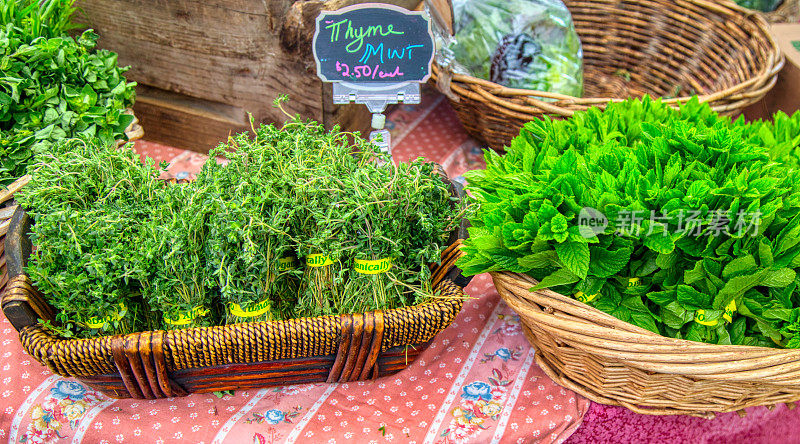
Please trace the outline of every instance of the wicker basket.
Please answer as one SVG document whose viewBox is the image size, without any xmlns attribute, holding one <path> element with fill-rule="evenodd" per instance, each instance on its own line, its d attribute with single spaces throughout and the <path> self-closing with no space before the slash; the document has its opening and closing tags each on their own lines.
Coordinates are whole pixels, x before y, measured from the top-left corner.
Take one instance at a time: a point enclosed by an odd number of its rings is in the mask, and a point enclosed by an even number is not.
<svg viewBox="0 0 800 444">
<path fill-rule="evenodd" d="M 464 297 L 462 289 L 469 281 L 454 264 L 460 253 L 460 240 L 466 236 L 466 220 L 450 235 L 451 246 L 443 252 L 441 262 L 432 273 L 432 287 L 442 296 L 434 302 L 391 310 L 335 316 L 326 316 L 167 331 L 154 331 L 86 339 L 65 340 L 53 337 L 42 328 L 38 320 L 54 320 L 56 314 L 34 287 L 23 270 L 31 251 L 29 216 L 19 207 L 12 218 L 6 244 L 10 282 L 1 302 L 3 312 L 19 333 L 25 351 L 56 374 L 73 377 L 114 398 L 138 398 L 151 399 L 186 395 L 190 393 L 254 388 L 278 385 L 320 382 L 342 382 L 371 379 L 395 373 L 405 368 L 424 350 L 435 335 L 450 324 L 461 309 Z M 451 182 L 451 194 L 463 198 L 461 187 Z"/>
<path fill-rule="evenodd" d="M 26 184 L 29 182 L 31 176 L 27 175 L 22 177 L 4 189 L 0 189 L 0 296 L 2 295 L 8 280 L 5 251 L 5 236 L 8 231 L 11 217 L 16 209 L 16 204 L 13 199 L 14 194 Z M 123 140 L 117 141 L 118 146 L 131 141 L 137 140 L 142 138 L 144 133 L 143 129 L 139 123 L 138 119 L 134 115 L 134 120 L 125 131 L 128 141 Z M 133 111 L 127 108 L 126 113 L 133 115 Z"/>
<path fill-rule="evenodd" d="M 784 0 L 781 5 L 772 12 L 764 13 L 764 16 L 769 23 L 796 23 L 800 18 L 800 0 Z"/>
<path fill-rule="evenodd" d="M 583 46 L 584 62 L 584 97 L 580 98 L 559 94 L 520 89 L 512 89 L 492 82 L 461 74 L 454 74 L 434 64 L 432 77 L 440 91 L 446 95 L 469 133 L 495 149 L 501 149 L 517 136 L 522 125 L 545 114 L 564 117 L 589 107 L 647 94 L 657 97 L 683 96 L 665 100 L 672 105 L 685 100 L 694 93 L 720 113 L 736 115 L 749 105 L 759 100 L 775 83 L 784 60 L 779 48 L 770 35 L 765 21 L 758 13 L 741 8 L 729 1 L 688 0 L 563 0 L 571 13 Z"/>
<path fill-rule="evenodd" d="M 800 401 L 800 351 L 747 346 L 707 344 L 664 337 L 622 321 L 574 299 L 549 290 L 529 291 L 537 282 L 526 275 L 501 272 L 491 274 L 501 296 L 520 316 L 526 336 L 537 350 L 535 358 L 539 366 L 557 383 L 599 403 L 623 406 L 639 413 L 656 415 L 681 414 L 711 418 L 715 412 L 740 411 L 747 407 Z"/>
</svg>

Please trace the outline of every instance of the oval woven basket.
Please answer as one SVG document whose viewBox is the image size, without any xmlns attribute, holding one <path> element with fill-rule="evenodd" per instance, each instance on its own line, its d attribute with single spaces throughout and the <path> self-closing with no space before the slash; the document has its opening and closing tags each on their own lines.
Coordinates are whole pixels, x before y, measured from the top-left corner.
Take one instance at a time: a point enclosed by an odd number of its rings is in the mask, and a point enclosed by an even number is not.
<svg viewBox="0 0 800 444">
<path fill-rule="evenodd" d="M 0 303 L 5 316 L 20 333 L 20 340 L 26 352 L 54 373 L 76 378 L 111 397 L 152 399 L 187 395 L 191 393 L 256 388 L 270 386 L 320 382 L 343 382 L 372 379 L 393 374 L 405 368 L 422 352 L 437 333 L 450 325 L 460 310 L 464 300 L 463 289 L 469 281 L 454 264 L 460 253 L 460 240 L 466 236 L 466 220 L 450 236 L 451 245 L 443 252 L 441 262 L 432 272 L 431 285 L 438 295 L 433 302 L 402 308 L 364 313 L 236 324 L 223 326 L 164 331 L 149 331 L 132 334 L 68 340 L 55 337 L 42 327 L 40 320 L 55 320 L 55 312 L 36 289 L 24 271 L 32 246 L 28 237 L 31 221 L 23 209 L 18 207 L 12 218 L 6 244 L 10 281 Z M 451 182 L 451 194 L 463 198 L 461 187 Z M 439 167 L 439 174 L 446 178 L 444 171 Z"/>
<path fill-rule="evenodd" d="M 800 0 L 784 0 L 781 5 L 772 12 L 764 13 L 765 19 L 770 23 L 796 23 L 800 17 Z"/>
<path fill-rule="evenodd" d="M 17 207 L 13 199 L 15 193 L 30 181 L 30 176 L 26 175 L 18 179 L 13 183 L 4 189 L 0 189 L 0 296 L 2 295 L 8 280 L 5 250 L 5 236 L 9 229 L 10 220 Z M 131 124 L 127 127 L 125 133 L 128 139 L 116 141 L 118 146 L 128 142 L 137 140 L 143 137 L 144 131 L 134 114 L 134 119 Z M 126 113 L 133 115 L 133 109 L 126 109 Z"/>
<path fill-rule="evenodd" d="M 740 7 L 728 0 L 563 0 L 571 14 L 583 48 L 584 74 L 584 97 L 580 98 L 554 93 L 508 88 L 490 81 L 451 72 L 446 68 L 434 64 L 432 75 L 438 89 L 446 95 L 469 133 L 498 151 L 509 144 L 524 123 L 546 115 L 566 117 L 592 106 L 603 106 L 609 102 L 648 94 L 654 97 L 671 97 L 665 101 L 672 104 L 688 100 L 693 93 L 721 114 L 735 115 L 764 96 L 774 85 L 785 60 L 768 31 L 768 26 L 760 14 Z"/>
<path fill-rule="evenodd" d="M 800 401 L 800 351 L 747 346 L 708 344 L 664 337 L 622 321 L 574 299 L 549 290 L 529 291 L 538 282 L 525 275 L 498 271 L 491 275 L 495 285 L 505 302 L 520 315 L 525 335 L 537 351 L 535 358 L 539 366 L 557 383 L 599 403 L 623 406 L 639 413 L 655 415 L 682 414 L 711 418 L 718 412 L 739 411 L 747 407 Z"/>
</svg>

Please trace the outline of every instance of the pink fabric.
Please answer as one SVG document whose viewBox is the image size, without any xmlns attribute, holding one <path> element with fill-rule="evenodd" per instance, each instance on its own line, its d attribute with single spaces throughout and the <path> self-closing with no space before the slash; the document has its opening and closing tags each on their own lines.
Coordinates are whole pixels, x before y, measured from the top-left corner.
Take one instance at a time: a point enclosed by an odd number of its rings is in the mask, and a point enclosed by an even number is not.
<svg viewBox="0 0 800 444">
<path fill-rule="evenodd" d="M 561 442 L 576 430 L 590 403 L 553 383 L 533 362 L 534 353 L 521 333 L 518 317 L 500 300 L 487 275 L 476 278 L 466 291 L 475 298 L 468 300 L 453 325 L 440 334 L 408 369 L 377 381 L 339 384 L 315 384 L 242 391 L 219 398 L 212 394 L 197 394 L 182 398 L 159 400 L 112 400 L 73 380 L 56 377 L 24 353 L 9 322 L 3 318 L 0 324 L 3 363 L 0 372 L 0 439 L 13 443 L 154 443 L 177 442 L 208 443 L 337 442 L 481 443 L 488 442 Z"/>
<path fill-rule="evenodd" d="M 594 404 L 557 386 L 532 362 L 533 351 L 519 331 L 519 319 L 499 299 L 487 276 L 479 276 L 466 290 L 475 299 L 468 301 L 453 325 L 436 337 L 431 346 L 405 372 L 373 382 L 335 385 L 318 384 L 239 392 L 222 398 L 207 394 L 157 401 L 113 400 L 88 390 L 84 385 L 52 375 L 22 351 L 15 331 L 3 316 L 0 327 L 0 441 L 37 443 L 41 442 L 134 443 L 195 442 L 199 443 L 336 442 L 521 442 L 620 443 L 632 442 L 685 443 L 800 443 L 800 409 L 788 410 L 785 406 L 749 409 L 745 419 L 731 413 L 709 420 L 679 416 L 660 417 L 640 415 L 623 408 Z M 452 177 L 483 166 L 480 145 L 467 136 L 446 100 L 427 89 L 423 104 L 397 106 L 386 124 L 392 135 L 395 160 L 408 160 L 422 155 L 443 165 Z M 180 176 L 195 173 L 205 160 L 205 156 L 139 140 L 136 150 L 157 160 L 172 162 L 167 175 Z"/>
<path fill-rule="evenodd" d="M 770 410 L 764 407 L 749 408 L 745 417 L 741 417 L 736 413 L 721 414 L 712 420 L 682 416 L 655 416 L 641 415 L 624 408 L 593 403 L 579 430 L 567 440 L 567 444 L 626 443 L 640 443 L 649 442 L 663 444 L 681 444 L 685 443 L 704 444 L 735 444 L 739 443 L 758 444 L 780 443 L 785 444 L 800 443 L 800 434 L 798 430 L 800 423 L 800 409 L 789 410 L 784 404 Z"/>
</svg>

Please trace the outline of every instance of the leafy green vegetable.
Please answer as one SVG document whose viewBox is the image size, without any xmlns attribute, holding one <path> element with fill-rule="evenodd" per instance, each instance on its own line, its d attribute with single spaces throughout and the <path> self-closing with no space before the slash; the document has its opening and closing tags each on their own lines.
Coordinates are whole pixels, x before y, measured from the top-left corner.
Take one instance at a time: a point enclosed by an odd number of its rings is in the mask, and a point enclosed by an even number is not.
<svg viewBox="0 0 800 444">
<path fill-rule="evenodd" d="M 800 306 L 796 292 L 800 234 L 800 170 L 796 169 L 800 127 L 800 112 L 792 117 L 777 115 L 774 123 L 734 121 L 721 117 L 695 99 L 676 110 L 645 97 L 578 113 L 566 120 L 545 119 L 527 123 L 504 155 L 486 151 L 487 169 L 467 173 L 469 189 L 479 204 L 459 265 L 467 275 L 502 270 L 528 274 L 541 282 L 534 288 L 551 288 L 580 299 L 623 320 L 667 336 L 716 343 L 798 346 L 796 319 L 789 314 Z"/>
<path fill-rule="evenodd" d="M 437 51 L 437 62 L 444 66 L 449 66 L 456 72 L 474 76 L 515 88 L 523 88 L 565 94 L 580 97 L 583 89 L 582 48 L 569 11 L 560 0 L 457 0 L 453 2 L 454 18 L 454 36 L 444 35 Z"/>
<path fill-rule="evenodd" d="M 76 136 L 95 137 L 106 143 L 125 138 L 124 131 L 134 118 L 123 111 L 133 104 L 135 83 L 128 83 L 122 74 L 128 69 L 117 67 L 117 55 L 108 50 L 95 50 L 97 37 L 90 29 L 75 39 L 62 33 L 72 28 L 69 18 L 73 11 L 72 1 L 48 0 L 39 3 L 26 0 L 9 0 L 0 5 L 0 122 L 0 186 L 9 184 L 16 178 L 24 174 L 35 153 L 48 151 L 59 141 Z"/>
<path fill-rule="evenodd" d="M 153 308 L 162 313 L 159 324 L 165 329 L 196 327 L 213 325 L 211 282 L 206 265 L 207 228 L 213 209 L 207 185 L 199 183 L 195 185 L 181 184 L 171 185 L 143 204 L 150 207 L 151 219 L 144 225 L 137 250 L 141 255 L 139 264 L 143 266 L 142 274 L 138 276 L 143 299 Z"/>
<path fill-rule="evenodd" d="M 29 43 L 40 37 L 49 38 L 61 37 L 69 31 L 79 27 L 79 26 L 71 22 L 71 17 L 76 10 L 74 6 L 75 0 L 4 0 L 0 5 L 0 23 L 5 28 L 11 25 L 15 34 L 25 43 Z"/>
<path fill-rule="evenodd" d="M 379 309 L 386 306 L 401 306 L 424 302 L 434 294 L 429 282 L 430 270 L 427 265 L 437 262 L 451 231 L 455 229 L 461 215 L 455 214 L 446 184 L 438 178 L 432 164 L 417 159 L 413 162 L 374 168 L 361 168 L 344 183 L 353 193 L 343 193 L 344 200 L 341 204 L 347 221 L 344 227 L 348 255 L 356 262 L 349 270 L 348 283 L 343 292 L 348 299 L 349 311 L 358 312 Z M 387 271 L 371 274 L 371 269 L 383 270 L 384 263 L 389 264 Z"/>
</svg>

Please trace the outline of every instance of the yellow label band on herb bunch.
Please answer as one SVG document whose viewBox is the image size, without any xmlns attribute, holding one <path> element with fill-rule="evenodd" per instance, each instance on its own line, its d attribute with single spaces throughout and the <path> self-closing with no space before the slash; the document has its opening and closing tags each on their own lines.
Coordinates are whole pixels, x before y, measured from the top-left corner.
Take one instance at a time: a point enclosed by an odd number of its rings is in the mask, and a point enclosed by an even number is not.
<svg viewBox="0 0 800 444">
<path fill-rule="evenodd" d="M 728 323 L 732 322 L 732 318 L 733 314 L 737 311 L 737 307 L 735 301 L 736 300 L 732 300 L 725 308 L 724 312 L 722 316 Z"/>
<path fill-rule="evenodd" d="M 319 254 L 311 254 L 306 257 L 306 265 L 313 268 L 326 266 L 334 263 L 330 257 L 317 253 Z"/>
<path fill-rule="evenodd" d="M 287 257 L 283 257 L 278 259 L 278 271 L 282 272 L 283 271 L 293 270 L 297 268 L 296 262 L 296 258 L 291 256 Z"/>
<path fill-rule="evenodd" d="M 354 259 L 354 269 L 357 273 L 370 275 L 386 273 L 391 269 L 392 265 L 391 258 L 385 258 L 374 260 L 370 260 Z"/>
<path fill-rule="evenodd" d="M 102 317 L 91 317 L 86 321 L 84 325 L 89 328 L 93 329 L 97 329 L 102 328 L 105 324 L 115 322 L 121 320 L 127 312 L 126 307 L 123 303 L 118 303 L 119 310 L 112 314 L 109 314 Z"/>
<path fill-rule="evenodd" d="M 198 317 L 204 316 L 210 311 L 203 306 L 199 306 L 194 308 L 187 313 L 182 313 L 176 318 L 170 318 L 166 316 L 163 317 L 164 322 L 168 324 L 177 326 L 186 325 Z"/>
<path fill-rule="evenodd" d="M 271 310 L 271 305 L 270 300 L 267 299 L 252 305 L 246 309 L 242 309 L 241 305 L 234 303 L 230 303 L 229 308 L 230 313 L 235 316 L 244 318 L 255 317 L 263 315 Z"/>
<path fill-rule="evenodd" d="M 715 320 L 711 321 L 706 320 L 705 310 L 700 309 L 702 310 L 697 310 L 695 313 L 694 321 L 702 325 L 709 326 L 713 327 L 717 325 L 719 320 Z"/>
<path fill-rule="evenodd" d="M 597 293 L 591 295 L 587 295 L 584 293 L 580 291 L 579 291 L 574 294 L 574 298 L 581 302 L 586 303 L 590 302 L 597 298 L 597 297 L 601 294 Z"/>
</svg>

